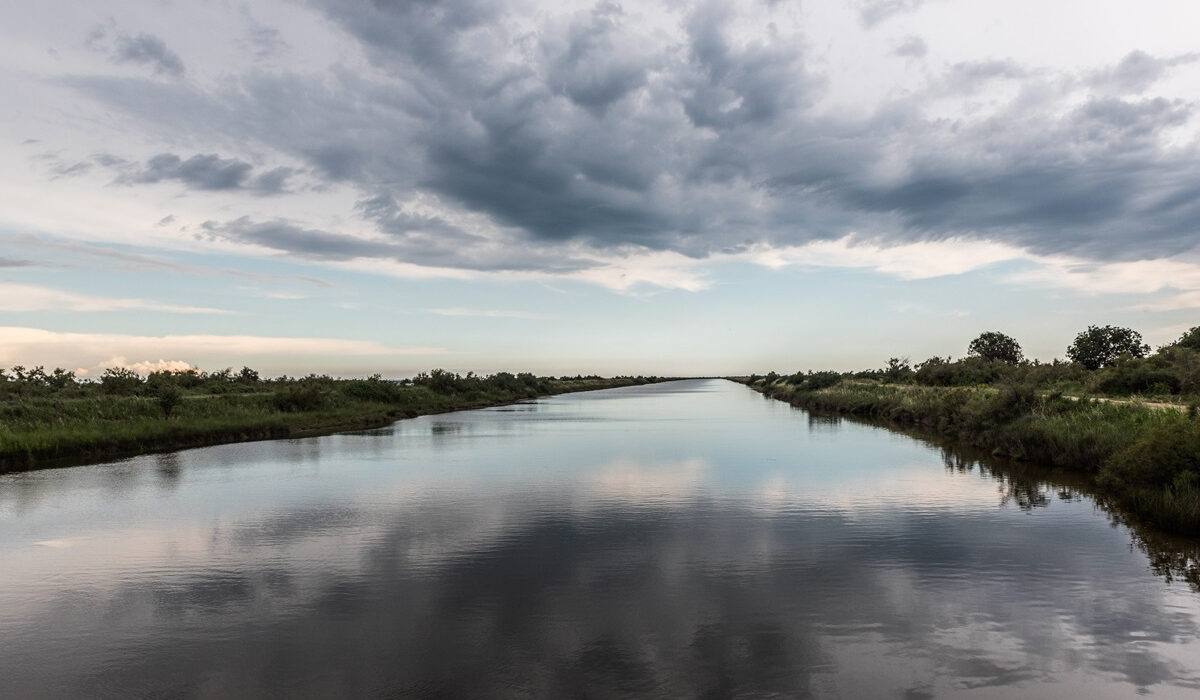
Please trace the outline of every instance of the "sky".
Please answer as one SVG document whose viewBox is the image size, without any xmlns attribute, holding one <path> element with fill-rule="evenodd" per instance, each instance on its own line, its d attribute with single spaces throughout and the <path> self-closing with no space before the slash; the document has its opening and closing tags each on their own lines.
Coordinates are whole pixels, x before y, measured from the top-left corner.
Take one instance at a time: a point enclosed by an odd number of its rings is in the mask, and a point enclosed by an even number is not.
<svg viewBox="0 0 1200 700">
<path fill-rule="evenodd" d="M 61 366 L 91 377 L 114 365 L 137 369 L 253 367 L 268 375 L 407 376 L 439 366 L 453 371 L 689 375 L 880 367 L 891 357 L 961 356 L 977 334 L 995 329 L 1016 337 L 1030 358 L 1053 360 L 1088 324 L 1129 326 L 1160 346 L 1200 321 L 1200 5 L 1191 0 L 787 0 L 623 2 L 500 0 L 172 0 L 0 2 L 0 366 Z"/>
</svg>

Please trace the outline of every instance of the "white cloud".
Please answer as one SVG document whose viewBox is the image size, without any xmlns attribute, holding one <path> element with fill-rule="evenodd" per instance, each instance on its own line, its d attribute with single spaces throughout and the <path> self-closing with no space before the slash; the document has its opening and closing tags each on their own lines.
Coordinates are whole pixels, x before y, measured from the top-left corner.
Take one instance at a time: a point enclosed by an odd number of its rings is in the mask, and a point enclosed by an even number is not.
<svg viewBox="0 0 1200 700">
<path fill-rule="evenodd" d="M 17 364 L 36 365 L 97 367 L 119 365 L 143 369 L 176 362 L 193 365 L 212 364 L 230 364 L 250 356 L 271 356 L 362 357 L 433 356 L 445 354 L 445 349 L 420 347 L 404 348 L 392 347 L 377 342 L 331 338 L 279 337 L 240 335 L 173 335 L 155 336 L 62 332 L 26 327 L 0 327 L 0 364 L 11 366 Z M 131 362 L 125 358 L 172 358 L 181 358 L 173 361 L 136 360 Z"/>
<path fill-rule="evenodd" d="M 235 312 L 214 308 L 166 304 L 140 299 L 90 296 L 39 286 L 15 283 L 0 282 L 0 310 L 21 312 L 46 310 L 53 311 L 65 310 L 91 312 L 101 311 L 140 310 L 185 314 L 230 314 Z"/>
<path fill-rule="evenodd" d="M 429 309 L 428 313 L 444 316 L 457 317 L 509 318 L 535 320 L 549 320 L 554 317 L 543 314 L 513 310 L 477 309 L 455 307 L 453 308 L 445 308 Z"/>
<path fill-rule="evenodd" d="M 758 246 L 747 253 L 730 256 L 726 259 L 741 259 L 775 269 L 792 266 L 867 269 L 905 279 L 923 279 L 968 273 L 1000 263 L 1021 263 L 1026 269 L 1005 273 L 1001 279 L 1016 286 L 1034 285 L 1064 289 L 1087 295 L 1119 294 L 1132 295 L 1171 294 L 1163 298 L 1132 305 L 1135 310 L 1164 311 L 1200 308 L 1200 263 L 1180 258 L 1161 258 L 1122 262 L 1099 262 L 1061 255 L 1038 255 L 1018 247 L 1000 243 L 956 238 L 891 245 L 861 240 L 858 236 L 849 235 L 836 240 L 812 242 L 801 246 L 779 247 Z"/>
<path fill-rule="evenodd" d="M 694 292 L 706 290 L 712 286 L 712 282 L 700 268 L 710 260 L 693 258 L 671 251 L 655 251 L 651 252 L 640 252 L 598 260 L 598 266 L 562 275 L 542 275 L 548 277 L 561 277 L 598 285 L 623 293 L 633 292 L 637 287 L 648 286 Z"/>
<path fill-rule="evenodd" d="M 749 261 L 772 268 L 799 266 L 847 268 L 867 268 L 906 279 L 923 279 L 964 273 L 994 264 L 1029 257 L 1027 253 L 1016 247 L 994 242 L 958 238 L 887 245 L 872 241 L 855 234 L 849 234 L 836 240 L 816 241 L 802 245 L 783 247 L 759 246 L 742 256 Z"/>
<path fill-rule="evenodd" d="M 1133 305 L 1133 309 L 1161 311 L 1200 308 L 1200 264 L 1178 259 L 1162 258 L 1127 262 L 1099 263 L 1062 256 L 1029 256 L 1037 266 L 1029 270 L 1009 275 L 1008 280 L 1016 284 L 1036 284 L 1065 288 L 1089 295 L 1112 294 L 1146 295 L 1163 292 L 1178 292 L 1165 299 L 1159 299 Z"/>
<path fill-rule="evenodd" d="M 180 372 L 195 368 L 192 364 L 181 360 L 166 360 L 130 362 L 124 357 L 114 357 L 99 364 L 98 368 L 103 369 L 120 367 L 132 370 L 142 375 L 147 375 L 151 373 L 164 371 L 171 372 Z M 91 370 L 85 370 L 85 374 L 91 374 Z"/>
</svg>

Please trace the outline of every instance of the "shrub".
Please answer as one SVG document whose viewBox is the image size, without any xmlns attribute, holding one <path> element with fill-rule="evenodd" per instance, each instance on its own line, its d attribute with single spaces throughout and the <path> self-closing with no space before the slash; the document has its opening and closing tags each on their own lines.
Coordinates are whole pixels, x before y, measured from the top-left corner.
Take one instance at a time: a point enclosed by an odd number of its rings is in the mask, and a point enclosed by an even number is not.
<svg viewBox="0 0 1200 700">
<path fill-rule="evenodd" d="M 344 380 L 338 384 L 339 388 L 343 395 L 353 399 L 386 403 L 392 403 L 402 400 L 403 391 L 397 383 L 383 380 L 378 374 L 366 379 Z"/>
<path fill-rule="evenodd" d="M 948 358 L 933 357 L 917 365 L 914 377 L 917 383 L 928 386 L 968 386 L 989 385 L 1005 379 L 1011 378 L 1021 372 L 1019 368 L 1002 360 L 989 359 L 981 356 L 973 356 L 957 361 L 952 361 Z"/>
<path fill-rule="evenodd" d="M 1151 427 L 1138 439 L 1113 455 L 1100 472 L 1100 480 L 1103 485 L 1113 487 L 1155 486 L 1193 483 L 1200 472 L 1200 422 L 1181 412 L 1161 416 L 1157 424 Z"/>
<path fill-rule="evenodd" d="M 326 406 L 328 402 L 328 396 L 319 383 L 301 380 L 276 390 L 271 399 L 272 406 L 277 410 L 284 412 L 297 412 L 318 410 Z"/>
<path fill-rule="evenodd" d="M 174 383 L 163 383 L 156 388 L 154 396 L 156 402 L 161 411 L 163 412 L 164 418 L 169 418 L 174 409 L 182 402 L 182 392 Z"/>
<path fill-rule="evenodd" d="M 1156 394 L 1177 394 L 1181 391 L 1182 382 L 1176 374 L 1165 368 L 1157 368 L 1143 360 L 1126 360 L 1102 371 L 1089 386 L 1092 390 L 1110 394 L 1123 395 L 1151 393 Z"/>
</svg>

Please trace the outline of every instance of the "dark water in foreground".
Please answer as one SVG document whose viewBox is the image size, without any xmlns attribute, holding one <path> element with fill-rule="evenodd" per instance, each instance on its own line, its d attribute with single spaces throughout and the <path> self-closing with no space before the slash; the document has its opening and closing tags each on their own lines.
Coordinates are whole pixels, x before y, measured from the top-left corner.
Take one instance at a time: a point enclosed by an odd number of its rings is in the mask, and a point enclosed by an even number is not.
<svg viewBox="0 0 1200 700">
<path fill-rule="evenodd" d="M 215 447 L 112 464 L 0 476 L 0 697 L 602 697 L 1031 698 L 1200 697 L 1200 592 L 1152 572 L 1148 555 L 1086 497 L 1055 486 L 1020 484 L 985 468 L 949 469 L 941 449 L 880 428 L 817 419 L 729 382 L 701 380 L 557 397 L 519 406 L 420 418 L 368 433 Z"/>
</svg>

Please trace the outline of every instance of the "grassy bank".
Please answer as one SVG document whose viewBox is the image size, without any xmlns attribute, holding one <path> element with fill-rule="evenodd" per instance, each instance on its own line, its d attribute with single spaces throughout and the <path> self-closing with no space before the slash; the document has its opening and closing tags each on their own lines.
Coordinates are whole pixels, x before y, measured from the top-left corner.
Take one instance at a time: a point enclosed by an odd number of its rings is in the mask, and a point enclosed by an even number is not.
<svg viewBox="0 0 1200 700">
<path fill-rule="evenodd" d="M 158 373 L 145 379 L 129 373 L 106 375 L 107 381 L 86 383 L 22 369 L 19 380 L 10 375 L 0 386 L 0 472 L 89 463 L 149 453 L 232 442 L 293 437 L 381 426 L 406 417 L 504 404 L 539 396 L 648 383 L 658 378 L 630 377 L 549 378 L 504 373 L 483 377 L 436 371 L 402 383 L 378 379 L 346 380 L 312 376 L 300 379 L 260 380 L 256 373 Z"/>
<path fill-rule="evenodd" d="M 1119 403 L 1070 398 L 1055 392 L 1041 392 L 1033 384 L 966 387 L 947 387 L 895 384 L 841 377 L 830 373 L 747 379 L 746 383 L 768 396 L 808 409 L 827 411 L 912 426 L 967 442 L 995 453 L 1087 474 L 1100 494 L 1120 507 L 1166 531 L 1200 537 L 1200 421 L 1195 410 L 1157 410 L 1135 402 Z"/>
</svg>

